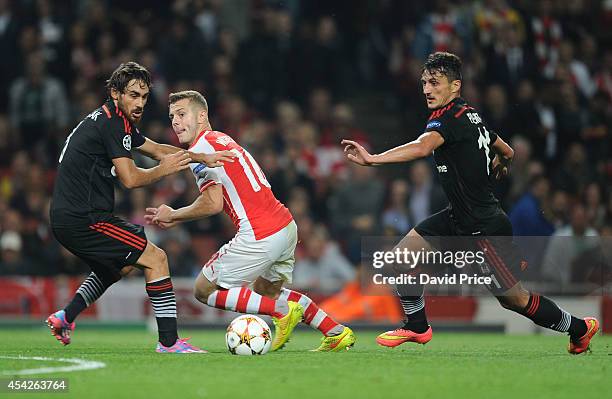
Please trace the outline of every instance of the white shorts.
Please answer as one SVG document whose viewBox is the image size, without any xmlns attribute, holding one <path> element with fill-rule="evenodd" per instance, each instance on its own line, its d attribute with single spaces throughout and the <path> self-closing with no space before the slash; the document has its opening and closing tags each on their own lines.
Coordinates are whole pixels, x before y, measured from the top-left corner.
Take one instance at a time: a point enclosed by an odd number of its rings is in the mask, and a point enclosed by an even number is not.
<svg viewBox="0 0 612 399">
<path fill-rule="evenodd" d="M 295 259 L 295 250 L 297 243 L 297 224 L 292 220 L 288 225 L 276 233 L 261 240 L 256 240 L 253 236 L 239 233 L 230 241 L 224 245 L 211 258 L 202 269 L 202 273 L 209 281 L 214 282 L 219 286 L 227 289 L 249 285 L 260 277 L 272 282 L 281 280 L 287 283 L 291 283 Z"/>
</svg>

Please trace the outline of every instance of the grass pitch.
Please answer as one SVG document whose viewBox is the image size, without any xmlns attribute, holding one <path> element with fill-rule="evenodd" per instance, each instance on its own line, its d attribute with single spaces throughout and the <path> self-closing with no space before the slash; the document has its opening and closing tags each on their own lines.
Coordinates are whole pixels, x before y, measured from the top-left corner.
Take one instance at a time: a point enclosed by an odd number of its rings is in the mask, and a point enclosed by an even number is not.
<svg viewBox="0 0 612 399">
<path fill-rule="evenodd" d="M 496 334 L 435 333 L 432 341 L 425 346 L 406 344 L 394 349 L 379 347 L 374 341 L 376 332 L 356 331 L 358 341 L 352 350 L 344 353 L 312 353 L 307 350 L 318 346 L 320 334 L 304 329 L 297 330 L 290 343 L 282 351 L 254 357 L 232 356 L 224 349 L 224 331 L 183 331 L 182 336 L 192 336 L 191 342 L 212 352 L 204 355 L 154 354 L 155 335 L 146 331 L 100 330 L 77 329 L 71 345 L 63 347 L 44 329 L 6 329 L 0 330 L 0 356 L 17 356 L 59 358 L 75 358 L 106 363 L 106 367 L 92 370 L 21 376 L 16 378 L 68 378 L 69 393 L 45 393 L 22 394 L 18 397 L 120 398 L 247 398 L 286 399 L 309 398 L 488 398 L 552 398 L 607 397 L 612 390 L 612 336 L 596 336 L 592 344 L 593 352 L 585 355 L 573 356 L 566 354 L 567 337 L 563 335 L 553 336 L 508 336 Z M 0 378 L 10 378 L 5 372 L 42 367 L 66 366 L 54 361 L 0 359 Z M 12 394 L 0 393 L 0 397 L 16 397 Z"/>
</svg>

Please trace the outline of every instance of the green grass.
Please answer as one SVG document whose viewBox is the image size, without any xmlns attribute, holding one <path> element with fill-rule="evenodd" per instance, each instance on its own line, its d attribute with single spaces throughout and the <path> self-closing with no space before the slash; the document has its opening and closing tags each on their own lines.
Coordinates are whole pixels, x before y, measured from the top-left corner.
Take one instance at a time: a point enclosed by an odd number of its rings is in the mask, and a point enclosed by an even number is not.
<svg viewBox="0 0 612 399">
<path fill-rule="evenodd" d="M 607 397 L 612 390 L 612 336 L 599 336 L 594 339 L 592 354 L 571 356 L 566 353 L 567 338 L 563 336 L 509 336 L 494 334 L 465 334 L 435 333 L 432 341 L 425 346 L 407 344 L 395 349 L 378 347 L 374 342 L 375 332 L 357 331 L 357 344 L 351 351 L 344 353 L 311 353 L 306 350 L 318 346 L 319 334 L 305 330 L 298 330 L 289 345 L 280 352 L 254 357 L 232 356 L 225 351 L 223 331 L 190 331 L 182 334 L 192 336 L 192 342 L 212 352 L 204 355 L 160 355 L 153 352 L 155 335 L 142 331 L 117 331 L 77 330 L 72 345 L 62 348 L 46 330 L 0 329 L 0 356 L 34 356 L 76 358 L 105 362 L 106 368 L 68 373 L 45 374 L 40 377 L 64 377 L 69 379 L 70 394 L 22 394 L 18 397 L 128 398 L 268 398 L 294 399 L 299 398 L 488 398 L 550 398 Z M 41 362 L 0 359 L 0 371 L 59 365 L 54 362 Z"/>
</svg>

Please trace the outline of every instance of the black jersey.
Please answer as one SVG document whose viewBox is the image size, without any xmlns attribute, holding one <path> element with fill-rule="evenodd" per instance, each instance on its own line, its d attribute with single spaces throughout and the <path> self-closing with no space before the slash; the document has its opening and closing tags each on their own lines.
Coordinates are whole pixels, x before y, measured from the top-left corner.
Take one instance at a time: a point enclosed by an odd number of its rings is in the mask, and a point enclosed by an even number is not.
<svg viewBox="0 0 612 399">
<path fill-rule="evenodd" d="M 453 215 L 459 228 L 468 233 L 474 233 L 478 231 L 479 227 L 484 225 L 501 211 L 499 204 L 492 191 L 494 180 L 492 164 L 495 154 L 492 147 L 497 138 L 497 134 L 491 131 L 486 127 L 477 111 L 471 107 L 461 98 L 456 98 L 444 107 L 433 111 L 427 123 L 425 131 L 435 131 L 441 134 L 444 139 L 444 143 L 434 151 L 434 157 L 442 186 L 449 200 Z"/>
<path fill-rule="evenodd" d="M 80 224 L 92 213 L 112 213 L 114 209 L 114 187 L 117 179 L 112 161 L 113 158 L 127 157 L 132 158 L 131 149 L 143 145 L 146 140 L 116 106 L 111 99 L 87 116 L 77 125 L 67 138 L 59 159 L 59 163 L 50 210 L 51 224 L 55 226 L 70 226 Z"/>
</svg>

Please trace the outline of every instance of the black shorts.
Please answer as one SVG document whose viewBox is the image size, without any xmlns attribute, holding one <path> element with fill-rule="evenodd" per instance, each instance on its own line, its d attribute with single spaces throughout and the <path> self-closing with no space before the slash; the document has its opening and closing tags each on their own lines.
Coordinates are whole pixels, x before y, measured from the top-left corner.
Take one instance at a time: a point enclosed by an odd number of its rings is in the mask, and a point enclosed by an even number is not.
<svg viewBox="0 0 612 399">
<path fill-rule="evenodd" d="M 133 224 L 110 214 L 91 214 L 89 220 L 84 219 L 82 225 L 66 226 L 52 226 L 52 230 L 57 240 L 68 250 L 87 263 L 96 274 L 111 274 L 116 280 L 120 278 L 120 270 L 125 266 L 135 264 L 147 246 L 147 240 L 143 226 Z"/>
<path fill-rule="evenodd" d="M 475 229 L 470 230 L 458 225 L 456 220 L 451 210 L 447 208 L 431 216 L 420 223 L 415 227 L 415 231 L 434 247 L 440 250 L 464 250 L 483 251 L 485 262 L 471 265 L 473 272 L 479 275 L 491 277 L 493 282 L 488 288 L 495 295 L 501 295 L 517 284 L 523 271 L 528 266 L 520 250 L 513 240 L 512 226 L 508 217 L 503 211 L 489 220 L 483 225 Z"/>
</svg>

